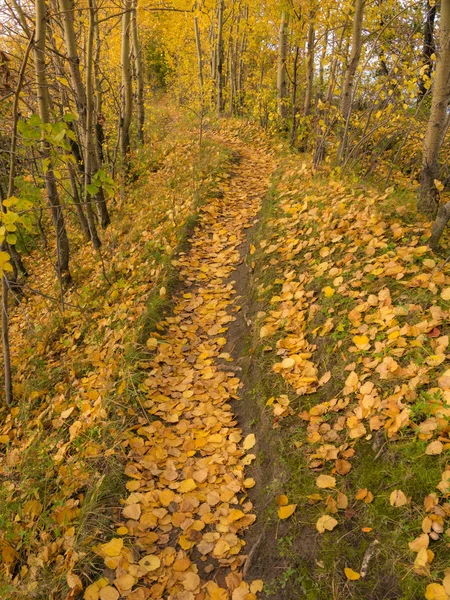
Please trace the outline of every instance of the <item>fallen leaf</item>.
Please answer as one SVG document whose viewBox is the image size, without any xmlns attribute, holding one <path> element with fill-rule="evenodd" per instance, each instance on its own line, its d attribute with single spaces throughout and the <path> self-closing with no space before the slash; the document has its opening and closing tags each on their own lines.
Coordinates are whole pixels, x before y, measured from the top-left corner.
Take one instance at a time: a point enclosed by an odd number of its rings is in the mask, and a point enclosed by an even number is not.
<svg viewBox="0 0 450 600">
<path fill-rule="evenodd" d="M 409 503 L 409 501 L 404 493 L 400 490 L 395 490 L 391 493 L 390 498 L 390 502 L 391 506 L 396 507 L 401 507 Z"/>
<path fill-rule="evenodd" d="M 337 525 L 338 521 L 332 517 L 328 515 L 322 515 L 324 516 L 320 517 L 316 523 L 316 527 L 319 532 L 319 533 L 323 533 L 327 530 L 330 531 L 334 529 Z"/>
<path fill-rule="evenodd" d="M 295 512 L 297 505 L 295 504 L 291 504 L 289 505 L 284 505 L 279 507 L 278 511 L 278 515 L 279 519 L 285 519 L 289 517 Z"/>
<path fill-rule="evenodd" d="M 353 581 L 359 580 L 361 577 L 360 573 L 357 572 L 351 569 L 346 567 L 345 569 L 344 567 L 344 572 L 348 580 Z"/>
<path fill-rule="evenodd" d="M 243 444 L 243 448 L 244 450 L 248 450 L 254 447 L 256 442 L 256 439 L 254 434 L 250 434 L 245 437 Z"/>
<path fill-rule="evenodd" d="M 335 488 L 336 484 L 336 480 L 334 477 L 327 475 L 322 474 L 317 477 L 316 482 L 317 487 L 324 489 L 327 488 Z"/>
</svg>

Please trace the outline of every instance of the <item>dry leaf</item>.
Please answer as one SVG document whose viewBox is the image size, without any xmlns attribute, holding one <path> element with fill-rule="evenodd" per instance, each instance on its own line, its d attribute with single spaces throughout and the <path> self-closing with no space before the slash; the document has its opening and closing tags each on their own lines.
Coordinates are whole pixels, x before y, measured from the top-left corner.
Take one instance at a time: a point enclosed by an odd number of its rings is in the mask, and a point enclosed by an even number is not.
<svg viewBox="0 0 450 600">
<path fill-rule="evenodd" d="M 351 569 L 352 568 L 344 568 L 344 572 L 348 580 L 353 581 L 359 580 L 361 577 L 360 573 L 357 572 Z"/>
<path fill-rule="evenodd" d="M 244 450 L 248 450 L 254 447 L 256 443 L 256 439 L 254 434 L 248 434 L 244 440 L 243 444 L 243 448 Z"/>
<path fill-rule="evenodd" d="M 404 493 L 400 490 L 395 490 L 391 493 L 390 498 L 390 502 L 391 506 L 396 507 L 401 507 L 409 503 L 409 501 Z"/>
<path fill-rule="evenodd" d="M 318 487 L 323 489 L 328 488 L 334 488 L 336 485 L 336 480 L 334 477 L 327 475 L 323 474 L 318 476 L 316 480 L 316 484 Z"/>
<path fill-rule="evenodd" d="M 332 517 L 328 515 L 323 515 L 325 516 L 320 517 L 316 523 L 316 527 L 319 532 L 319 533 L 323 533 L 327 530 L 330 531 L 334 529 L 337 525 L 338 521 Z"/>
<path fill-rule="evenodd" d="M 284 505 L 279 507 L 278 511 L 278 515 L 279 519 L 285 519 L 289 517 L 295 512 L 297 505 L 295 504 L 291 504 L 289 505 Z"/>
</svg>

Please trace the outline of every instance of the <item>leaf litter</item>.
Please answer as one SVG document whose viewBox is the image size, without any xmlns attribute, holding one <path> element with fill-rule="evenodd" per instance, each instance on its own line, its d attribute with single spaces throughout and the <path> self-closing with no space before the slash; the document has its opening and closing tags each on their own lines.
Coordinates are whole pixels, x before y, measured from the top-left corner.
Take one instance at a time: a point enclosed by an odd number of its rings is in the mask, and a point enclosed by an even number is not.
<svg viewBox="0 0 450 600">
<path fill-rule="evenodd" d="M 261 240 L 256 250 L 262 271 L 272 268 L 271 281 L 263 280 L 259 287 L 260 296 L 267 301 L 267 310 L 260 313 L 260 341 L 263 352 L 272 352 L 277 357 L 272 369 L 290 386 L 282 400 L 272 397 L 265 403 L 274 416 L 273 427 L 278 428 L 283 418 L 298 419 L 306 427 L 306 444 L 294 443 L 305 453 L 311 470 L 321 473 L 316 479 L 316 486 L 330 491 L 327 500 L 314 493 L 306 498 L 326 505 L 327 514 L 320 516 L 316 524 L 317 531 L 324 535 L 345 521 L 348 501 L 344 479 L 358 459 L 358 443 L 380 436 L 388 443 L 411 437 L 425 443 L 424 455 L 439 456 L 450 448 L 450 370 L 447 365 L 449 337 L 445 330 L 450 313 L 449 276 L 431 259 L 426 245 L 427 225 L 403 220 L 404 206 L 387 218 L 385 211 L 391 189 L 382 194 L 374 190 L 350 190 L 341 180 L 330 178 L 325 182 L 311 177 L 305 162 L 302 166 L 291 163 L 282 167 L 277 182 L 278 205 L 267 225 L 269 237 Z M 430 567 L 435 555 L 427 545 L 446 540 L 446 522 L 450 516 L 450 471 L 448 467 L 426 499 L 409 496 L 401 489 L 389 490 L 378 499 L 369 489 L 359 489 L 354 499 L 364 503 L 383 502 L 402 512 L 411 504 L 423 512 L 422 534 L 409 546 L 418 555 L 409 557 L 416 574 L 431 577 Z M 321 368 L 316 360 L 317 349 L 322 340 L 345 366 L 338 374 Z M 299 400 L 326 388 L 330 384 L 334 392 L 321 394 L 322 400 L 295 412 Z M 433 583 L 427 587 L 426 598 L 450 598 L 450 586 Z M 414 405 L 424 392 L 433 400 L 428 402 L 425 416 L 418 418 Z M 359 580 L 358 571 L 345 567 L 346 580 Z"/>
<path fill-rule="evenodd" d="M 240 146 L 242 159 L 222 199 L 211 199 L 202 209 L 199 223 L 190 239 L 191 249 L 175 262 L 184 288 L 176 297 L 173 313 L 160 323 L 147 346 L 156 350 L 148 365 L 148 372 L 141 389 L 148 418 L 128 434 L 128 460 L 125 470 L 129 495 L 124 500 L 122 519 L 117 526 L 122 535 L 95 547 L 111 575 L 110 588 L 133 600 L 168 597 L 172 600 L 253 600 L 263 583 L 242 581 L 242 568 L 247 558 L 242 534 L 256 519 L 246 490 L 254 485 L 254 481 L 245 477 L 245 469 L 256 457 L 250 452 L 258 441 L 253 432 L 244 438 L 229 403 L 238 398 L 241 382 L 232 371 L 222 369 L 217 360 L 232 361 L 231 357 L 223 351 L 228 326 L 240 309 L 230 277 L 240 261 L 239 247 L 244 240 L 246 229 L 253 223 L 268 185 L 273 160 L 269 154 Z M 101 579 L 91 585 L 85 596 L 90 600 L 102 599 L 106 591 Z M 218 581 L 212 580 L 210 575 L 219 567 L 227 574 Z M 295 510 L 295 506 L 281 506 L 284 519 Z"/>
</svg>

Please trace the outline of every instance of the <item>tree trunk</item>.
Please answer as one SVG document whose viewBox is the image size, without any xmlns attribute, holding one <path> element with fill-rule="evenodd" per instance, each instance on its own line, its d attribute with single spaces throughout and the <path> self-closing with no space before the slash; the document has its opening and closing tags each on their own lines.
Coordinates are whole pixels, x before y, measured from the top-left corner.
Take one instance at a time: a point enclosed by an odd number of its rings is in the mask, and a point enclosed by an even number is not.
<svg viewBox="0 0 450 600">
<path fill-rule="evenodd" d="M 217 50 L 216 55 L 217 71 L 216 75 L 217 95 L 217 112 L 219 116 L 223 114 L 224 108 L 223 87 L 224 89 L 224 74 L 223 70 L 224 62 L 224 49 L 223 32 L 224 10 L 224 0 L 218 0 L 217 21 L 218 21 L 217 32 Z"/>
<path fill-rule="evenodd" d="M 293 66 L 292 98 L 291 104 L 292 104 L 291 130 L 290 135 L 290 145 L 294 147 L 296 137 L 297 123 L 297 88 L 298 84 L 297 79 L 299 48 L 298 46 L 295 46 Z"/>
<path fill-rule="evenodd" d="M 441 0 L 440 46 L 437 58 L 435 78 L 433 88 L 431 109 L 423 145 L 423 152 L 421 180 L 418 204 L 418 210 L 430 216 L 435 216 L 439 212 L 431 242 L 436 247 L 443 229 L 437 223 L 446 220 L 448 211 L 444 206 L 438 212 L 439 204 L 438 193 L 434 181 L 439 178 L 439 152 L 443 142 L 447 128 L 447 108 L 450 98 L 450 0 Z"/>
<path fill-rule="evenodd" d="M 341 102 L 341 113 L 345 122 L 348 119 L 351 111 L 353 95 L 353 87 L 355 74 L 359 63 L 362 46 L 362 29 L 364 8 L 365 0 L 355 0 L 354 11 L 352 37 L 352 44 L 350 57 L 345 71 L 342 89 Z"/>
<path fill-rule="evenodd" d="M 136 94 L 138 117 L 138 125 L 137 129 L 138 133 L 138 138 L 141 144 L 144 144 L 144 130 L 145 116 L 144 93 L 144 84 L 142 62 L 142 55 L 139 37 L 137 17 L 137 10 L 138 0 L 132 0 L 131 26 L 133 55 L 136 80 Z"/>
<path fill-rule="evenodd" d="M 94 39 L 94 23 L 96 16 L 92 0 L 89 0 L 89 13 L 88 34 L 86 50 L 86 111 L 85 134 L 85 174 L 84 197 L 86 208 L 87 221 L 92 242 L 95 249 L 99 249 L 102 244 L 97 234 L 92 206 L 93 196 L 89 192 L 89 186 L 92 184 L 93 176 L 96 170 L 96 157 L 94 145 L 93 126 L 93 103 L 94 97 L 93 75 L 94 61 L 93 57 Z M 104 199 L 103 194 L 100 199 L 99 206 Z M 96 196 L 98 199 L 98 192 Z"/>
<path fill-rule="evenodd" d="M 74 8 L 73 0 L 59 0 L 63 21 L 64 37 L 77 110 L 79 114 L 82 131 L 84 162 L 84 176 L 85 182 L 84 191 L 87 219 L 91 241 L 97 250 L 101 244 L 96 230 L 92 202 L 93 197 L 88 193 L 87 188 L 91 183 L 93 175 L 98 171 L 98 164 L 93 139 L 93 73 L 93 50 L 95 11 L 94 3 L 89 1 L 89 22 L 86 59 L 86 89 L 82 80 L 80 68 L 80 61 L 76 41 L 73 16 Z M 104 228 L 110 222 L 103 191 L 101 187 L 95 196 L 99 211 L 101 223 Z"/>
<path fill-rule="evenodd" d="M 304 104 L 304 116 L 308 116 L 311 111 L 311 107 L 314 76 L 314 50 L 315 42 L 314 15 L 310 13 L 310 21 L 308 29 L 307 48 L 307 75 Z"/>
<path fill-rule="evenodd" d="M 56 236 L 57 256 L 57 274 L 62 284 L 70 284 L 71 278 L 69 267 L 69 257 L 70 253 L 68 240 L 62 208 L 60 201 L 54 173 L 51 161 L 51 155 L 49 143 L 43 140 L 41 156 L 46 167 L 44 174 L 44 178 Z M 46 5 L 45 0 L 35 0 L 36 20 L 36 40 L 34 49 L 38 104 L 40 117 L 43 123 L 49 123 L 48 87 L 47 87 L 45 51 L 46 41 Z"/>
<path fill-rule="evenodd" d="M 288 33 L 288 20 L 284 11 L 281 17 L 280 28 L 279 28 L 278 51 L 277 82 L 278 113 L 281 118 L 286 118 L 287 114 L 286 98 L 287 96 L 287 82 L 286 63 L 287 55 Z"/>
<path fill-rule="evenodd" d="M 132 115 L 132 79 L 130 57 L 130 39 L 131 9 L 132 7 L 131 0 L 125 0 L 124 7 L 125 11 L 122 17 L 122 35 L 121 58 L 122 80 L 122 104 L 121 127 L 121 149 L 123 168 L 127 171 L 128 156 L 130 145 L 130 130 Z"/>
<path fill-rule="evenodd" d="M 203 68 L 203 64 L 201 44 L 200 32 L 198 24 L 198 20 L 196 16 L 194 16 L 194 28 L 196 45 L 197 57 L 198 74 L 199 86 L 200 108 L 200 120 L 199 143 L 199 147 L 201 151 L 202 146 L 203 132 L 203 121 L 205 112 L 204 101 L 204 89 Z"/>
<path fill-rule="evenodd" d="M 428 89 L 425 85 L 425 77 L 431 78 L 433 63 L 431 57 L 436 51 L 434 36 L 434 25 L 436 14 L 436 3 L 430 4 L 430 0 L 426 0 L 425 19 L 422 57 L 424 69 L 423 75 L 419 80 L 419 91 L 417 100 L 419 104 Z"/>
</svg>

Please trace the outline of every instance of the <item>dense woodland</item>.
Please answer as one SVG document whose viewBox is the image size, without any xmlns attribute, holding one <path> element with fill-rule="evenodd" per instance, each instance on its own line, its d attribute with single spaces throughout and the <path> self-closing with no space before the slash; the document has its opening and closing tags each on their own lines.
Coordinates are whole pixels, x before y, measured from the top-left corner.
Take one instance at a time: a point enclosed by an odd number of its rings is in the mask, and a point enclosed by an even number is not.
<svg viewBox="0 0 450 600">
<path fill-rule="evenodd" d="M 450 599 L 450 469 L 445 455 L 450 448 L 450 373 L 447 369 L 450 307 L 450 251 L 447 227 L 450 220 L 450 0 L 263 0 L 0 0 L 0 248 L 2 360 L 0 433 L 0 596 L 5 599 L 168 600 L 247 600 Z"/>
</svg>

